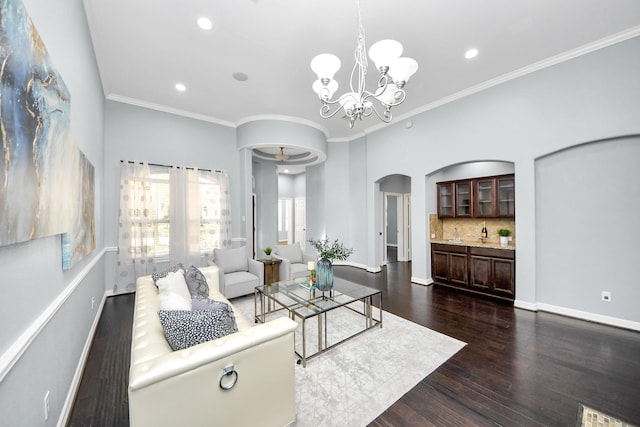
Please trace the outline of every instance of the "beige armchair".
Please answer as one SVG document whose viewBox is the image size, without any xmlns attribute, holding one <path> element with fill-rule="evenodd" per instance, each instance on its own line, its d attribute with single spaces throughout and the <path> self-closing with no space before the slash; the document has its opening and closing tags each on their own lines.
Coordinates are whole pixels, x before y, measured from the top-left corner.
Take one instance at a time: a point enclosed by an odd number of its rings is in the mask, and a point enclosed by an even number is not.
<svg viewBox="0 0 640 427">
<path fill-rule="evenodd" d="M 273 250 L 272 254 L 274 258 L 281 259 L 282 261 L 279 267 L 279 280 L 285 280 L 310 275 L 306 265 L 310 261 L 316 261 L 317 257 L 315 254 L 307 253 L 303 251 L 299 243 L 288 245 L 276 245 Z"/>
<path fill-rule="evenodd" d="M 227 298 L 233 298 L 254 293 L 255 287 L 264 285 L 264 267 L 262 263 L 251 258 L 247 257 L 245 246 L 233 249 L 214 249 L 214 257 L 211 265 L 216 265 L 219 269 L 219 282 L 220 292 Z"/>
</svg>

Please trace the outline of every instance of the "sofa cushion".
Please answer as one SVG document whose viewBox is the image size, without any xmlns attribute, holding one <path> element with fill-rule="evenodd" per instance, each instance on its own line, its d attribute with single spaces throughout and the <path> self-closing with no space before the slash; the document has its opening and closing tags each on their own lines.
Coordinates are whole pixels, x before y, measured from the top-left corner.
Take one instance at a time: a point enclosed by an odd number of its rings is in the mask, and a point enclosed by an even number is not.
<svg viewBox="0 0 640 427">
<path fill-rule="evenodd" d="M 183 264 L 179 263 L 175 265 L 164 271 L 160 272 L 155 272 L 151 275 L 154 283 L 157 287 L 157 280 L 166 277 L 169 272 L 176 272 L 180 270 L 185 271 Z"/>
<path fill-rule="evenodd" d="M 190 293 L 192 297 L 197 295 L 208 299 L 209 293 L 209 287 L 206 279 L 203 273 L 199 269 L 192 265 L 190 266 L 185 275 L 185 280 L 188 287 Z"/>
<path fill-rule="evenodd" d="M 245 246 L 234 249 L 220 249 L 218 248 L 214 249 L 214 262 L 222 269 L 225 274 L 240 271 L 248 271 L 248 259 Z"/>
<path fill-rule="evenodd" d="M 167 341 L 174 351 L 184 349 L 205 342 L 209 341 L 237 332 L 237 328 L 233 312 L 230 308 L 225 309 L 220 309 L 204 311 L 194 311 L 176 310 L 172 311 L 160 310 L 158 313 Z"/>
<path fill-rule="evenodd" d="M 292 263 L 303 263 L 302 251 L 300 245 L 297 243 L 290 245 L 276 245 L 276 254 L 280 257 L 288 260 Z"/>
<path fill-rule="evenodd" d="M 191 310 L 191 297 L 182 270 L 175 272 L 168 272 L 166 276 L 157 280 L 156 284 L 159 290 L 159 294 L 168 293 L 173 293 L 182 298 L 189 308 Z"/>
</svg>

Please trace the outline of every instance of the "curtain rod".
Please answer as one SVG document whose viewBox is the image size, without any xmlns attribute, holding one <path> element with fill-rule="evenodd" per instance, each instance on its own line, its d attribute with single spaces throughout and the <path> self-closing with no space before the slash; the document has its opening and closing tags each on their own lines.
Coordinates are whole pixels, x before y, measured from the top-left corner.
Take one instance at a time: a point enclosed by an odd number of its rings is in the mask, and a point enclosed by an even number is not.
<svg viewBox="0 0 640 427">
<path fill-rule="evenodd" d="M 196 169 L 201 171 L 216 172 L 223 173 L 226 171 L 220 170 L 216 170 L 199 168 L 189 167 L 183 167 L 181 168 L 187 169 L 191 169 L 195 170 Z M 176 166 L 166 165 L 154 163 L 148 163 L 149 166 L 151 166 L 168 167 L 166 168 L 175 167 L 179 168 L 182 166 Z M 127 161 L 127 163 L 134 164 L 134 163 L 138 163 L 143 164 L 144 162 Z M 119 162 L 123 163 L 126 161 L 122 160 Z"/>
</svg>

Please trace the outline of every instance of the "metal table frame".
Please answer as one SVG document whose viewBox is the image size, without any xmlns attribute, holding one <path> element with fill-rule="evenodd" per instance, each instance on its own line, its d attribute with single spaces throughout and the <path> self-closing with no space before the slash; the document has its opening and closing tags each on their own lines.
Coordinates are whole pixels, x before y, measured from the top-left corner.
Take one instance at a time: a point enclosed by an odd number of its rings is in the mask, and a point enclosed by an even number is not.
<svg viewBox="0 0 640 427">
<path fill-rule="evenodd" d="M 331 291 L 323 292 L 307 288 L 303 286 L 307 279 L 300 278 L 291 280 L 277 282 L 270 285 L 256 287 L 254 294 L 254 304 L 255 322 L 264 323 L 268 315 L 284 310 L 288 311 L 288 317 L 293 320 L 300 319 L 302 327 L 302 349 L 300 353 L 295 349 L 299 364 L 306 368 L 307 361 L 375 327 L 382 327 L 382 292 L 378 290 L 338 278 L 334 278 L 334 287 Z M 361 315 L 365 319 L 364 328 L 328 346 L 327 333 L 327 313 L 340 308 L 350 310 Z M 317 316 L 318 332 L 318 351 L 307 355 L 306 321 Z M 362 311 L 348 305 L 359 301 L 362 303 Z M 380 301 L 378 307 L 373 304 L 375 297 Z M 378 317 L 374 316 L 376 307 L 378 312 Z"/>
</svg>

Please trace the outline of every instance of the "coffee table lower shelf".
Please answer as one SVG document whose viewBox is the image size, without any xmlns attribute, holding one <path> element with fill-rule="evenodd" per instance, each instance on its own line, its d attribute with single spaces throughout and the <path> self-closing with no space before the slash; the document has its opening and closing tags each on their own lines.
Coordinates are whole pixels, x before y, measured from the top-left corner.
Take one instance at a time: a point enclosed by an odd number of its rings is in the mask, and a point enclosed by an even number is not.
<svg viewBox="0 0 640 427">
<path fill-rule="evenodd" d="M 377 327 L 382 327 L 382 295 L 381 291 L 344 281 L 341 286 L 336 283 L 334 290 L 327 292 L 312 290 L 301 291 L 294 287 L 286 288 L 287 283 L 282 282 L 269 286 L 257 287 L 254 295 L 255 323 L 264 323 L 267 317 L 277 312 L 286 311 L 289 318 L 295 321 L 300 320 L 301 326 L 301 352 L 295 345 L 295 352 L 299 363 L 305 368 L 308 361 L 331 349 L 356 337 L 367 331 Z M 328 334 L 328 315 L 335 310 L 349 310 L 363 319 L 363 328 L 357 328 L 350 334 L 329 345 Z M 317 321 L 317 350 L 308 352 L 307 321 L 315 317 Z M 374 306 L 374 298 L 379 302 L 378 306 Z M 276 289 L 272 289 L 274 285 L 278 285 Z M 341 289 L 347 291 L 345 294 Z"/>
</svg>

